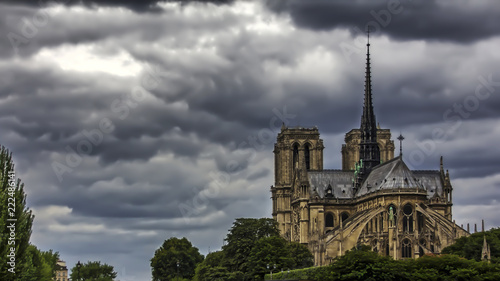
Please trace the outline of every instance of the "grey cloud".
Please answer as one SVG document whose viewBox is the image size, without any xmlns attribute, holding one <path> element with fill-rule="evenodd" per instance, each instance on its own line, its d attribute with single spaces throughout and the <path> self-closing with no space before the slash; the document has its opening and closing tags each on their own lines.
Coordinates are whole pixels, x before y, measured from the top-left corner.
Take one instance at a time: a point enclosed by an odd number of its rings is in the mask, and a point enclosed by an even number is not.
<svg viewBox="0 0 500 281">
<path fill-rule="evenodd" d="M 364 30 L 368 23 L 376 22 L 370 26 L 378 33 L 390 36 L 397 40 L 417 40 L 422 39 L 436 41 L 450 41 L 462 43 L 468 43 L 499 35 L 497 27 L 500 23 L 498 15 L 500 8 L 497 1 L 492 0 L 479 3 L 452 3 L 437 0 L 427 1 L 387 1 L 383 0 L 375 1 L 348 1 L 350 2 L 324 0 L 306 1 L 295 0 L 291 1 L 279 0 L 267 0 L 266 4 L 272 11 L 289 14 L 296 25 L 316 30 L 326 30 L 336 28 L 347 28 L 357 35 Z M 359 31 L 353 28 L 357 27 Z"/>
</svg>

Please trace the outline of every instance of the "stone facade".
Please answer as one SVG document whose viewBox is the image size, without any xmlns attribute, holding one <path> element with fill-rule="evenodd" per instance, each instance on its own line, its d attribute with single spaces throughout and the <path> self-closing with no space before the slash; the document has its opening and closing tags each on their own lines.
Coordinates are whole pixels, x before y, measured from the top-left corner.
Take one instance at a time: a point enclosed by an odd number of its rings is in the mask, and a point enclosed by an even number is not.
<svg viewBox="0 0 500 281">
<path fill-rule="evenodd" d="M 376 122 L 372 100 L 369 44 L 367 44 L 367 62 L 365 76 L 365 94 L 360 128 L 349 131 L 345 137 L 345 143 L 342 147 L 342 170 L 323 170 L 323 143 L 317 128 L 288 127 L 282 126 L 274 148 L 275 162 L 275 184 L 271 187 L 273 210 L 272 216 L 277 222 L 282 236 L 289 241 L 296 241 L 308 246 L 315 258 L 315 265 L 324 265 L 330 263 L 332 259 L 361 244 L 369 245 L 376 252 L 395 259 L 419 257 L 427 253 L 439 253 L 445 247 L 452 244 L 458 238 L 469 235 L 467 231 L 455 224 L 452 218 L 452 187 L 448 171 L 444 170 L 442 157 L 439 170 L 411 171 L 403 161 L 403 156 L 394 157 L 394 144 L 389 130 L 380 128 Z"/>
<path fill-rule="evenodd" d="M 383 162 L 374 169 L 359 188 L 355 187 L 355 170 L 323 170 L 323 151 L 324 147 L 317 128 L 289 128 L 283 127 L 278 136 L 274 151 L 275 157 L 275 185 L 271 187 L 273 207 L 273 217 L 278 223 L 282 236 L 289 241 L 296 241 L 307 245 L 314 254 L 316 265 L 328 264 L 334 258 L 360 244 L 370 245 L 373 250 L 396 259 L 405 258 L 415 258 L 427 253 L 437 253 L 460 237 L 469 235 L 466 231 L 452 221 L 452 188 L 448 172 L 444 171 L 442 161 L 439 170 L 423 171 L 410 171 L 400 156 Z M 393 156 L 394 148 L 388 154 Z"/>
</svg>

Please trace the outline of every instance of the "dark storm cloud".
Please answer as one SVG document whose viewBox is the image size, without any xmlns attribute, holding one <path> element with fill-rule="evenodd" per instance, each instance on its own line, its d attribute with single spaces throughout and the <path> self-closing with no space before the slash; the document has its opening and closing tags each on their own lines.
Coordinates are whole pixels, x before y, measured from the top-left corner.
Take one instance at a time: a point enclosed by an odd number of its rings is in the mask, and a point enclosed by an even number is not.
<svg viewBox="0 0 500 281">
<path fill-rule="evenodd" d="M 416 1 L 405 0 L 347 1 L 315 0 L 311 1 L 293 0 L 267 0 L 266 4 L 272 11 L 290 14 L 296 25 L 316 30 L 326 30 L 338 27 L 349 28 L 360 28 L 352 31 L 356 33 L 363 32 L 368 23 L 372 22 L 371 29 L 378 33 L 386 34 L 398 40 L 414 40 L 425 39 L 439 41 L 451 41 L 463 43 L 468 43 L 498 35 L 500 22 L 498 15 L 500 11 L 500 2 L 493 0 L 476 2 L 464 1 L 448 1 L 434 0 L 426 1 L 422 0 Z"/>
<path fill-rule="evenodd" d="M 175 33 L 179 29 L 185 29 L 190 30 L 189 34 L 193 35 L 193 30 L 209 32 L 215 28 L 221 28 L 227 25 L 234 24 L 235 15 L 224 15 L 224 21 L 218 21 L 220 26 L 214 26 L 213 23 L 205 22 L 201 25 L 199 21 L 192 21 L 180 14 L 175 14 L 171 8 L 166 13 L 143 16 L 141 14 L 127 13 L 116 14 L 111 18 L 91 10 L 85 10 L 81 13 L 70 13 L 64 11 L 47 10 L 47 5 L 41 8 L 37 5 L 20 6 L 3 4 L 0 1 L 0 33 L 5 34 L 0 41 L 0 57 L 23 56 L 30 56 L 45 47 L 53 47 L 65 44 L 75 45 L 100 41 L 113 37 L 126 37 L 130 40 L 147 41 L 157 40 L 166 34 Z M 101 48 L 103 52 L 116 53 L 120 49 L 118 45 L 104 43 L 95 48 Z M 158 17 L 166 16 L 161 25 L 157 24 Z M 137 5 L 141 7 L 143 2 L 138 0 Z M 180 39 L 181 44 L 191 44 Z M 28 3 L 37 3 L 37 1 L 29 1 Z"/>
<path fill-rule="evenodd" d="M 23 5 L 38 7 L 53 3 L 62 4 L 70 6 L 75 5 L 83 5 L 89 8 L 102 6 L 117 7 L 124 7 L 137 12 L 160 12 L 161 10 L 157 3 L 174 2 L 184 3 L 197 2 L 205 3 L 224 4 L 229 4 L 235 1 L 233 0 L 127 0 L 76 0 L 78 1 L 70 0 L 43 0 L 39 1 L 19 0 L 1 0 L 0 3 Z"/>
</svg>

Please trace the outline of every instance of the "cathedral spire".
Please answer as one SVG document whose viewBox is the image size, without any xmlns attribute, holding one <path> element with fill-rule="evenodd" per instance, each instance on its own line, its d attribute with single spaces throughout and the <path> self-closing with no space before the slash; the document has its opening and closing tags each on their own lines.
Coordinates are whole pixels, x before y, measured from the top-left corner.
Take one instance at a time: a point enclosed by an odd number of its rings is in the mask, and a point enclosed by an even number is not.
<svg viewBox="0 0 500 281">
<path fill-rule="evenodd" d="M 373 107 L 372 97 L 371 80 L 370 51 L 369 50 L 370 46 L 369 39 L 369 35 L 370 31 L 368 29 L 367 34 L 368 39 L 367 42 L 367 57 L 365 73 L 365 89 L 363 110 L 360 129 L 361 133 L 360 152 L 360 160 L 362 160 L 363 166 L 363 171 L 364 176 L 368 175 L 372 168 L 379 164 L 380 164 L 380 152 L 377 141 L 377 125 Z"/>
</svg>

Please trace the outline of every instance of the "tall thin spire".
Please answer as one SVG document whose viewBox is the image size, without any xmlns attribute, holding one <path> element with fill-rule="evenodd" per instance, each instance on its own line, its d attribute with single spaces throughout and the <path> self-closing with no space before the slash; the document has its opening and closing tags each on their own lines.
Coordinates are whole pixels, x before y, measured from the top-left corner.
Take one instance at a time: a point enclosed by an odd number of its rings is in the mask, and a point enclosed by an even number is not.
<svg viewBox="0 0 500 281">
<path fill-rule="evenodd" d="M 371 78 L 370 51 L 369 34 L 370 32 L 368 28 L 367 35 L 367 57 L 365 73 L 365 87 L 363 111 L 361 121 L 361 125 L 360 129 L 361 133 L 360 152 L 360 160 L 362 160 L 363 166 L 362 168 L 364 176 L 367 176 L 373 167 L 380 164 L 380 153 L 377 141 L 377 125 L 373 107 L 372 97 Z"/>
</svg>

